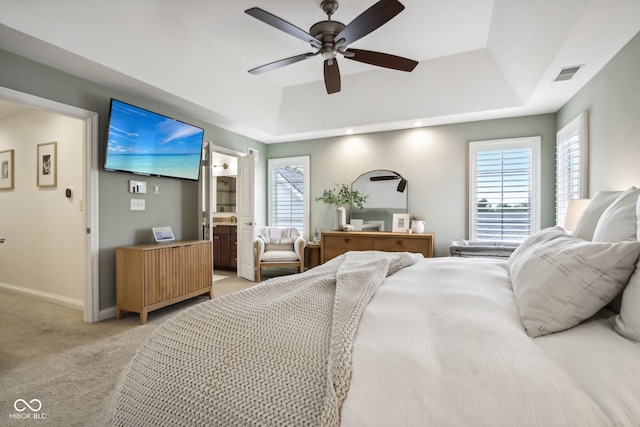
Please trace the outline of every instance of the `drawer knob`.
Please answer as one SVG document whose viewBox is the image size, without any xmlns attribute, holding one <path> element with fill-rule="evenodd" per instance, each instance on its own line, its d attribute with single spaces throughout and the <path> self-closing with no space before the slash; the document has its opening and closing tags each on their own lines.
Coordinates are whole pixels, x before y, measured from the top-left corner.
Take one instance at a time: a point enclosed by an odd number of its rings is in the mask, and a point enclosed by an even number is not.
<svg viewBox="0 0 640 427">
<path fill-rule="evenodd" d="M 346 238 L 344 239 L 345 243 L 351 243 L 351 239 L 350 238 Z"/>
<path fill-rule="evenodd" d="M 398 240 L 397 239 L 396 244 L 401 245 L 405 244 L 404 243 L 404 241 L 402 240 Z"/>
</svg>

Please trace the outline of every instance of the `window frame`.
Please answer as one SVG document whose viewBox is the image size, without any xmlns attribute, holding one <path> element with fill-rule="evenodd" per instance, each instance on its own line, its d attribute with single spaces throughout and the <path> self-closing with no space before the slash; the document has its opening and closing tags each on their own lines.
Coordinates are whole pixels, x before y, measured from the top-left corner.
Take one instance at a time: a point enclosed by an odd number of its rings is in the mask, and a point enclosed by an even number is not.
<svg viewBox="0 0 640 427">
<path fill-rule="evenodd" d="M 532 234 L 540 230 L 541 206 L 541 201 L 540 192 L 541 184 L 540 180 L 541 174 L 541 136 L 533 136 L 531 137 L 524 137 L 494 140 L 476 141 L 469 142 L 469 205 L 468 209 L 469 215 L 469 236 L 470 240 L 479 240 L 477 226 L 478 214 L 477 205 L 478 197 L 477 174 L 477 153 L 485 151 L 498 151 L 531 149 L 530 190 L 530 225 Z M 520 241 L 511 239 L 505 241 Z M 489 241 L 485 239 L 482 241 Z"/>
<path fill-rule="evenodd" d="M 584 199 L 588 198 L 588 116 L 587 112 L 582 112 L 557 132 L 556 137 L 555 193 L 555 217 L 556 225 L 564 227 L 565 220 L 569 199 Z M 569 158 L 561 157 L 562 152 L 569 150 L 565 145 L 574 144 L 578 147 L 573 147 L 574 153 L 577 149 L 577 166 L 573 167 L 573 173 L 577 175 L 577 183 L 573 186 L 578 188 L 570 189 L 571 185 L 568 179 L 563 181 L 563 172 L 572 169 L 571 163 L 576 158 Z M 571 141 L 569 140 L 577 136 L 577 141 Z M 570 172 L 565 175 L 572 175 Z"/>
<path fill-rule="evenodd" d="M 299 230 L 306 239 L 310 232 L 309 228 L 310 208 L 310 156 L 297 156 L 292 157 L 268 159 L 267 173 L 268 177 L 267 197 L 268 211 L 268 225 L 274 225 L 273 214 L 273 176 L 272 172 L 274 168 L 297 165 L 302 165 L 303 171 L 303 230 Z"/>
</svg>

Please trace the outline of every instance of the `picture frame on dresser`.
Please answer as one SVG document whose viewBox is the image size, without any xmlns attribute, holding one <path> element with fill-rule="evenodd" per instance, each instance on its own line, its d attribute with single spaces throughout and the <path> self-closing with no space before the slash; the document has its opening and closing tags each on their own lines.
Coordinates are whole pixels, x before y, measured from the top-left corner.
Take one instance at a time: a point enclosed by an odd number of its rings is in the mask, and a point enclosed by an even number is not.
<svg viewBox="0 0 640 427">
<path fill-rule="evenodd" d="M 392 232 L 401 233 L 407 233 L 410 228 L 410 214 L 393 214 Z"/>
<path fill-rule="evenodd" d="M 0 190 L 9 190 L 14 189 L 14 149 L 0 151 Z"/>
</svg>

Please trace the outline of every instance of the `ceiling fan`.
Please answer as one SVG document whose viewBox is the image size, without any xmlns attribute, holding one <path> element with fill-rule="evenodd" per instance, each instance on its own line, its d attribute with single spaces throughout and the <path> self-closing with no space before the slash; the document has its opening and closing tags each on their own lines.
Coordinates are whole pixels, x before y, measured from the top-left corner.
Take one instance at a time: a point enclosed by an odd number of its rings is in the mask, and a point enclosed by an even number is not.
<svg viewBox="0 0 640 427">
<path fill-rule="evenodd" d="M 418 62 L 410 59 L 384 53 L 358 49 L 349 49 L 347 46 L 372 32 L 393 18 L 403 10 L 404 6 L 398 0 L 380 0 L 353 20 L 347 25 L 330 19 L 338 7 L 338 0 L 322 0 L 321 7 L 329 19 L 315 23 L 307 32 L 284 20 L 262 9 L 255 7 L 244 12 L 261 21 L 308 43 L 317 51 L 298 55 L 280 60 L 249 70 L 250 74 L 259 74 L 304 60 L 319 54 L 324 58 L 324 76 L 325 86 L 328 94 L 339 92 L 341 88 L 341 79 L 338 64 L 336 57 L 339 53 L 348 59 L 387 68 L 410 72 L 415 68 Z"/>
</svg>

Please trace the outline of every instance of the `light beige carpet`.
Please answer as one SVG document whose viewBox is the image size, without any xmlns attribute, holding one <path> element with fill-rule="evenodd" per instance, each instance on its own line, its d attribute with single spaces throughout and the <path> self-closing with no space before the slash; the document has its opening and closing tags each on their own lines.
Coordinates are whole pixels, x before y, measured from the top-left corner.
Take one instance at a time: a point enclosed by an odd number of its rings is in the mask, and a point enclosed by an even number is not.
<svg viewBox="0 0 640 427">
<path fill-rule="evenodd" d="M 157 326 L 178 312 L 196 304 L 206 301 L 207 297 L 199 297 L 149 313 L 147 325 L 139 325 L 139 316 L 133 313 L 126 313 L 121 320 L 112 319 L 92 324 L 83 323 L 82 312 L 10 292 L 0 290 L 0 425 L 81 426 L 101 426 L 106 413 L 112 392 L 124 366 L 131 358 L 139 346 Z M 256 284 L 229 274 L 229 278 L 214 282 L 214 295 L 218 297 Z M 43 405 L 38 411 L 32 411 L 24 405 L 36 399 Z M 37 401 L 30 406 L 37 408 Z"/>
</svg>

